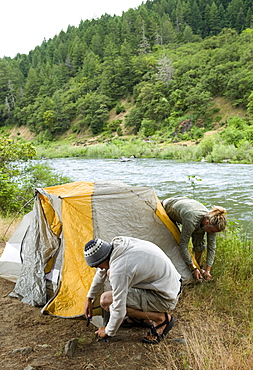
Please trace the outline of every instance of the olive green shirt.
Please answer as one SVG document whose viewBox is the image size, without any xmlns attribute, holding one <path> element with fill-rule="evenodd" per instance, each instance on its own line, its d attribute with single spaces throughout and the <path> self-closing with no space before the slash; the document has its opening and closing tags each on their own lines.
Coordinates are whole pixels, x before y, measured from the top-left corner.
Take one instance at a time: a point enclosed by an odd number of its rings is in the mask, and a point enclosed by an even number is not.
<svg viewBox="0 0 253 370">
<path fill-rule="evenodd" d="M 180 246 L 183 257 L 188 266 L 193 263 L 191 256 L 188 249 L 189 240 L 192 237 L 193 251 L 202 251 L 206 248 L 204 235 L 206 234 L 207 244 L 207 256 L 206 265 L 212 266 L 214 260 L 216 247 L 216 235 L 211 233 L 206 233 L 202 228 L 202 222 L 204 217 L 209 211 L 205 206 L 196 200 L 185 197 L 166 198 L 162 203 L 164 208 L 170 219 L 176 223 L 181 224 Z"/>
</svg>

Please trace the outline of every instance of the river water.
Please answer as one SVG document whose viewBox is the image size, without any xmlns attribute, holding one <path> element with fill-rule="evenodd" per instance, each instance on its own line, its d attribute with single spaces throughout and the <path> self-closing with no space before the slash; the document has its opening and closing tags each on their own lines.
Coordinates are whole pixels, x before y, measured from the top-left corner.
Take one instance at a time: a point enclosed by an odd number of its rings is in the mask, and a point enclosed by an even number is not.
<svg viewBox="0 0 253 370">
<path fill-rule="evenodd" d="M 122 162 L 118 159 L 105 159 L 60 158 L 47 161 L 50 166 L 58 172 L 69 177 L 74 181 L 115 180 L 120 180 L 130 185 L 139 186 L 146 186 L 154 188 L 159 199 L 161 200 L 167 197 L 178 195 L 185 195 L 196 199 L 203 203 L 209 208 L 213 205 L 219 205 L 225 207 L 228 211 L 228 218 L 233 221 L 239 221 L 242 225 L 247 235 L 253 238 L 253 165 L 249 164 L 237 164 L 221 163 L 217 164 L 204 162 L 180 162 L 171 160 L 153 159 L 141 159 L 137 158 L 126 162 Z"/>
</svg>

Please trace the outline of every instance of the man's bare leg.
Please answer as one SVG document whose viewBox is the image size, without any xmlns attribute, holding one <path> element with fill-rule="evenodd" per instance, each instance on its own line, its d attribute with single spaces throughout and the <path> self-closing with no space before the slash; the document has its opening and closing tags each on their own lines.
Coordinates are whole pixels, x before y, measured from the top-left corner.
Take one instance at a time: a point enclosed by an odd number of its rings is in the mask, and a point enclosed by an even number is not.
<svg viewBox="0 0 253 370">
<path fill-rule="evenodd" d="M 104 310 L 109 312 L 109 308 L 113 301 L 112 292 L 113 291 L 107 291 L 103 293 L 102 292 L 100 299 L 100 304 L 101 306 Z"/>
<path fill-rule="evenodd" d="M 127 315 L 130 317 L 132 317 L 140 319 L 144 319 L 146 324 L 154 322 L 153 323 L 155 327 L 161 324 L 165 321 L 165 313 L 163 312 L 155 312 L 151 311 L 149 312 L 145 312 L 131 308 L 127 307 Z M 162 334 L 165 327 L 166 327 L 166 323 L 165 325 L 157 329 L 157 333 Z M 171 317 L 168 313 L 168 319 L 170 322 L 171 318 Z"/>
<path fill-rule="evenodd" d="M 154 312 L 152 311 L 148 312 L 144 312 L 133 308 L 127 307 L 126 306 L 127 314 L 129 317 L 133 317 L 139 319 L 144 319 L 146 324 L 152 323 L 152 321 L 155 327 L 161 324 L 165 321 L 166 317 L 164 312 Z M 100 304 L 102 308 L 106 311 L 109 311 L 109 308 L 112 303 L 113 299 L 112 298 L 112 291 L 107 291 L 102 294 L 100 300 Z M 157 329 L 157 334 L 162 334 L 167 324 L 164 325 Z M 171 318 L 171 317 L 168 313 L 168 319 L 170 322 Z M 150 339 L 152 339 L 152 336 L 149 336 Z"/>
</svg>

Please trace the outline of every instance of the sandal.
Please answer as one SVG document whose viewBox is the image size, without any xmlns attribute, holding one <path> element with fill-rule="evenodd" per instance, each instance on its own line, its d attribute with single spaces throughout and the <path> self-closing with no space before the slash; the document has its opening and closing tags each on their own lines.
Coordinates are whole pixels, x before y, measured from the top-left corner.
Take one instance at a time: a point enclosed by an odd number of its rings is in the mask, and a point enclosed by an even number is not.
<svg viewBox="0 0 253 370">
<path fill-rule="evenodd" d="M 145 321 L 144 319 L 140 319 L 132 317 L 128 317 L 124 319 L 120 327 L 125 328 L 139 327 L 146 328 L 150 327 L 150 324 L 145 323 Z"/>
<path fill-rule="evenodd" d="M 148 336 L 150 336 L 151 335 L 155 337 L 155 339 L 150 339 L 146 337 L 145 336 L 142 340 L 143 343 L 154 344 L 158 344 L 167 334 L 172 328 L 174 325 L 175 321 L 174 317 L 171 316 L 170 322 L 168 319 L 168 315 L 165 311 L 165 321 L 162 323 L 156 326 L 155 327 L 153 323 L 147 325 L 150 327 L 150 330 L 147 335 Z M 157 329 L 161 327 L 165 325 L 167 326 L 164 329 L 162 334 L 157 333 Z"/>
</svg>

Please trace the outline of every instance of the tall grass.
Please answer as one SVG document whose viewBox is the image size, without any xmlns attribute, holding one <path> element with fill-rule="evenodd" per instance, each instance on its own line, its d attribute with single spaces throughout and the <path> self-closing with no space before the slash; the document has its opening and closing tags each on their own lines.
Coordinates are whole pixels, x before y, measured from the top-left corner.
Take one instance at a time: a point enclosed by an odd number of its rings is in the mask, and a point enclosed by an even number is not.
<svg viewBox="0 0 253 370">
<path fill-rule="evenodd" d="M 215 292 L 214 299 L 217 309 L 219 309 L 229 313 L 243 323 L 245 321 L 250 323 L 251 328 L 253 323 L 253 307 L 252 303 L 253 299 L 253 243 L 243 233 L 239 233 L 236 226 L 229 228 L 224 236 L 219 235 L 218 240 L 218 248 L 215 261 L 214 271 L 217 276 L 215 287 Z"/>
<path fill-rule="evenodd" d="M 18 226 L 22 218 L 22 216 L 18 215 L 17 217 L 13 216 L 2 217 L 0 214 L 0 242 L 3 241 L 7 241 L 11 236 Z"/>
<path fill-rule="evenodd" d="M 75 157 L 98 158 L 119 158 L 122 156 L 129 157 L 133 155 L 140 158 L 152 158 L 171 159 L 185 161 L 196 161 L 205 160 L 208 162 L 222 162 L 224 161 L 234 163 L 253 163 L 253 148 L 251 144 L 247 142 L 242 143 L 238 148 L 233 145 L 224 145 L 223 143 L 210 138 L 204 139 L 197 145 L 175 145 L 157 140 L 147 140 L 135 138 L 122 139 L 116 138 L 109 140 L 99 142 L 95 144 L 87 143 L 82 143 L 79 145 L 75 145 L 57 142 L 58 143 L 48 143 L 37 147 L 38 158 L 60 158 Z"/>
<path fill-rule="evenodd" d="M 179 343 L 175 346 L 175 342 L 167 340 L 161 344 L 159 350 L 152 348 L 152 355 L 153 363 L 157 369 L 180 370 L 186 369 L 193 370 L 249 370 L 253 368 L 252 340 L 245 338 L 239 338 L 235 339 L 235 328 L 230 327 L 216 317 L 205 318 L 203 322 L 198 321 L 190 322 L 186 325 L 179 324 L 178 330 L 184 339 L 184 344 Z"/>
<path fill-rule="evenodd" d="M 227 231 L 218 235 L 216 256 L 212 272 L 214 279 L 211 281 L 184 287 L 183 293 L 173 314 L 177 319 L 176 324 L 168 338 L 157 347 L 152 349 L 152 362 L 157 369 L 194 370 L 253 370 L 253 288 L 253 243 L 241 231 L 235 224 L 230 224 Z M 179 342 L 178 339 L 183 339 L 184 343 Z"/>
<path fill-rule="evenodd" d="M 155 146 L 151 146 L 146 143 L 140 140 L 137 142 L 132 143 L 131 141 L 123 142 L 118 141 L 112 142 L 99 143 L 91 145 L 83 146 L 61 145 L 51 144 L 46 147 L 42 146 L 37 146 L 37 156 L 40 158 L 59 158 L 76 157 L 99 158 L 119 158 L 122 156 L 129 157 L 133 155 L 137 157 L 149 158 L 150 157 L 156 157 L 156 153 Z"/>
</svg>

